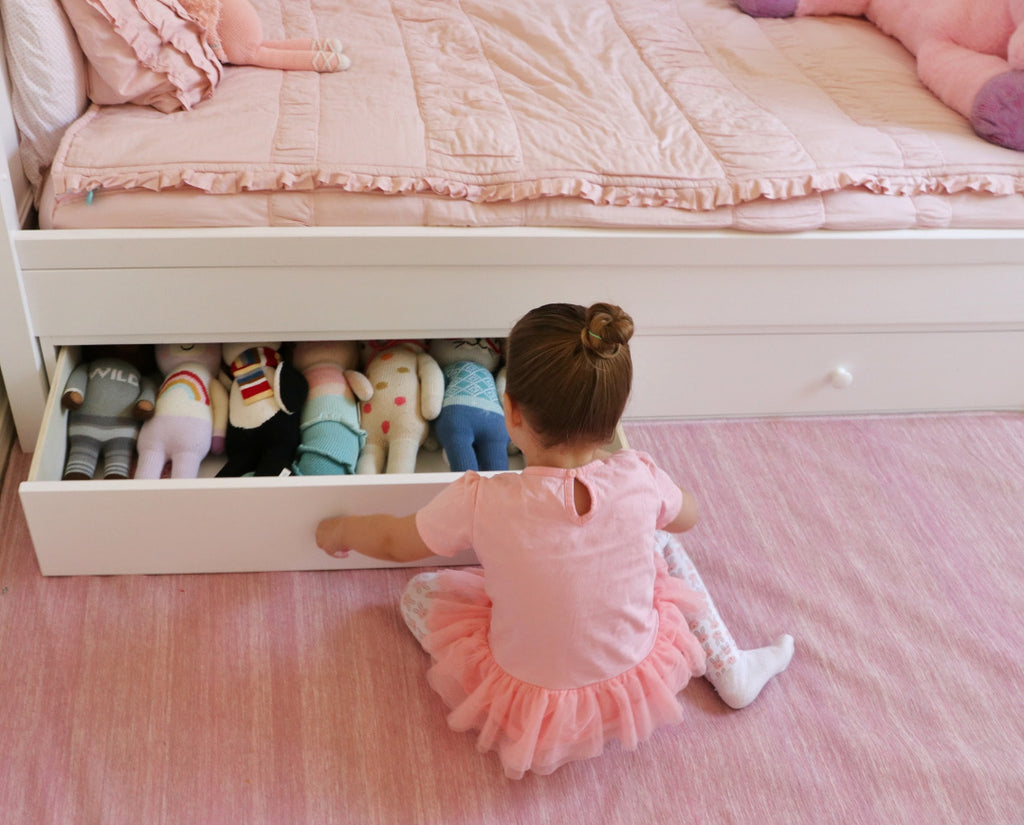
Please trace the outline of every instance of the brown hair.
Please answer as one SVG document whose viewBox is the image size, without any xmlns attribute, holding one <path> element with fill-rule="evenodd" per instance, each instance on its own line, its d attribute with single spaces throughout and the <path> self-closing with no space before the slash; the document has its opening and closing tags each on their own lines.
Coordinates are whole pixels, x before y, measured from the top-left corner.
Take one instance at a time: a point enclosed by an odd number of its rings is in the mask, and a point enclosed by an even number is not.
<svg viewBox="0 0 1024 825">
<path fill-rule="evenodd" d="M 507 372 L 506 392 L 521 408 L 528 424 L 539 435 L 546 448 L 557 444 L 596 443 L 610 441 L 629 397 L 632 379 L 632 364 L 628 343 L 634 330 L 632 318 L 618 306 L 600 302 L 587 308 L 579 305 L 556 303 L 542 306 L 530 311 L 514 325 L 506 342 Z"/>
</svg>

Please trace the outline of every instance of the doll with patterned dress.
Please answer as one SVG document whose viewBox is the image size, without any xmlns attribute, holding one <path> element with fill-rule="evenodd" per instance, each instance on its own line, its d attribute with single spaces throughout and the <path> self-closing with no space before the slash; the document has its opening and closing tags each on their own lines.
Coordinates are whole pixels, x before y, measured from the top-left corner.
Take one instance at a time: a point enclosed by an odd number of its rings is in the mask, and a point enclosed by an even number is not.
<svg viewBox="0 0 1024 825">
<path fill-rule="evenodd" d="M 502 355 L 501 342 L 493 338 L 433 339 L 429 345 L 429 353 L 441 367 L 444 378 L 444 393 L 440 412 L 434 423 L 434 432 L 445 453 L 450 469 L 457 472 L 468 470 L 500 471 L 508 469 L 509 436 L 505 427 L 500 397 L 504 391 L 504 369 L 500 367 Z"/>
<path fill-rule="evenodd" d="M 706 676 L 726 704 L 739 709 L 754 701 L 771 678 L 789 666 L 794 639 L 782 634 L 772 645 L 752 650 L 738 649 L 687 554 L 674 535 L 695 526 L 698 511 L 693 496 L 681 488 L 645 453 L 624 449 L 610 454 L 605 451 L 626 405 L 633 374 L 628 343 L 633 331 L 632 319 L 617 306 L 554 304 L 532 310 L 516 324 L 506 342 L 507 381 L 502 403 L 508 431 L 525 458 L 524 471 L 486 476 L 468 471 L 413 515 L 336 516 L 319 522 L 316 543 L 328 554 L 340 558 L 351 552 L 402 563 L 474 549 L 481 567 L 421 573 L 411 579 L 401 598 L 401 612 L 410 630 L 432 658 L 427 680 L 449 708 L 448 725 L 458 731 L 475 730 L 480 751 L 496 750 L 508 778 L 550 773 L 567 762 L 597 756 L 613 738 L 633 750 L 660 725 L 681 724 L 684 715 L 677 695 L 692 677 Z"/>
</svg>

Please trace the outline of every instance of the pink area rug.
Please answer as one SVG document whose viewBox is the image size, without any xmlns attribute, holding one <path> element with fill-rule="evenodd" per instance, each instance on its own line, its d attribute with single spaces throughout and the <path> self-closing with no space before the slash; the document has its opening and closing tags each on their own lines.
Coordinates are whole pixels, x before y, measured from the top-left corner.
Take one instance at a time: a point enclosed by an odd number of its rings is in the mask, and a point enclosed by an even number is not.
<svg viewBox="0 0 1024 825">
<path fill-rule="evenodd" d="M 740 644 L 754 646 L 790 631 L 798 644 L 793 664 L 747 710 L 730 711 L 701 679 L 680 694 L 688 722 L 659 732 L 635 753 L 614 746 L 598 759 L 565 767 L 551 776 L 506 781 L 495 756 L 476 753 L 471 736 L 448 730 L 440 703 L 424 682 L 427 659 L 402 625 L 395 603 L 411 570 L 58 579 L 40 576 L 15 491 L 30 457 L 14 454 L 0 503 L 0 817 L 6 825 L 336 825 L 651 823 L 1019 825 L 1024 814 L 1024 415 L 980 415 L 630 424 L 631 445 L 651 452 L 702 504 L 702 520 L 685 542 Z"/>
</svg>

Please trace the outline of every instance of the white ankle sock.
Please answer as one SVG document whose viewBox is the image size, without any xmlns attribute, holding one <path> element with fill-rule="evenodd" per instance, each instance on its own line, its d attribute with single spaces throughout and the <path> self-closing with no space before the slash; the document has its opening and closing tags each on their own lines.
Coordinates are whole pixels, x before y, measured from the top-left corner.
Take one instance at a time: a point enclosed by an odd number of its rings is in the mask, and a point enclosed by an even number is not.
<svg viewBox="0 0 1024 825">
<path fill-rule="evenodd" d="M 690 617 L 690 628 L 705 650 L 708 662 L 705 677 L 715 688 L 724 702 L 735 709 L 743 708 L 752 702 L 771 678 L 786 669 L 794 653 L 794 639 L 788 634 L 780 636 L 772 645 L 750 650 L 739 649 L 722 619 L 697 570 L 679 542 L 668 533 L 658 532 L 655 547 L 665 557 L 670 574 L 683 580 L 693 589 L 705 595 L 707 603 L 707 612 L 698 617 Z"/>
<path fill-rule="evenodd" d="M 735 709 L 741 709 L 755 700 L 769 679 L 786 669 L 794 653 L 794 641 L 790 635 L 786 634 L 779 637 L 773 645 L 750 650 L 735 650 L 736 661 L 721 670 L 714 670 L 709 666 L 706 676 L 726 704 Z"/>
</svg>

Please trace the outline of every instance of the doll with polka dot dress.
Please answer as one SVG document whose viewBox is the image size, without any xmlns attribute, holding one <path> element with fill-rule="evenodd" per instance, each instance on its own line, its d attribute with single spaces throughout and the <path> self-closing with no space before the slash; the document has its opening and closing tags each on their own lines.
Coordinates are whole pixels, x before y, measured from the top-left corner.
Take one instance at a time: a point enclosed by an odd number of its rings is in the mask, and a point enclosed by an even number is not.
<svg viewBox="0 0 1024 825">
<path fill-rule="evenodd" d="M 427 439 L 430 421 L 435 420 L 440 412 L 444 393 L 444 379 L 440 366 L 428 353 L 425 340 L 366 340 L 361 347 L 364 371 L 373 391 L 373 397 L 362 405 L 362 426 L 366 433 L 366 442 L 356 467 L 357 474 L 398 473 L 414 473 L 419 449 Z"/>
</svg>

